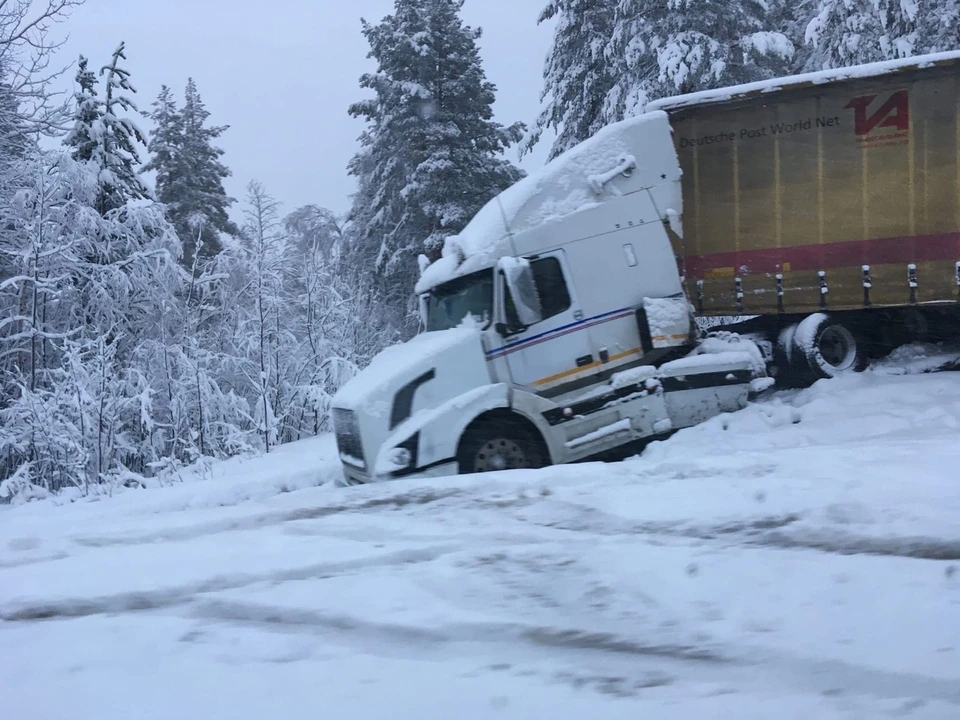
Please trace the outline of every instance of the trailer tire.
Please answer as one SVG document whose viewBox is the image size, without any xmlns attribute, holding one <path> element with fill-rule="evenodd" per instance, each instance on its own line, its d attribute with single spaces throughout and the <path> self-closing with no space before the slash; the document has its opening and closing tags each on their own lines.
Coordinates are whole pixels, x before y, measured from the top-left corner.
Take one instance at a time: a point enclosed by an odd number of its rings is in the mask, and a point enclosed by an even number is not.
<svg viewBox="0 0 960 720">
<path fill-rule="evenodd" d="M 527 422 L 509 413 L 491 413 L 474 420 L 464 433 L 459 444 L 457 459 L 460 475 L 504 470 L 541 468 L 550 464 L 549 454 L 537 430 Z"/>
<path fill-rule="evenodd" d="M 819 380 L 863 371 L 866 367 L 868 359 L 866 339 L 842 322 L 824 313 L 816 313 L 803 319 L 797 327 L 793 337 L 793 363 L 796 374 L 803 376 L 811 384 Z"/>
</svg>

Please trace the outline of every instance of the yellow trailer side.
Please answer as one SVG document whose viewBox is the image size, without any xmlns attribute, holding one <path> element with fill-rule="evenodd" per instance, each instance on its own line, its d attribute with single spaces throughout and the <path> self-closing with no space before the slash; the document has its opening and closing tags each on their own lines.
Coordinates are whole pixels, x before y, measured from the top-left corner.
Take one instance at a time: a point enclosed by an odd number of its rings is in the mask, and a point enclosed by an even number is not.
<svg viewBox="0 0 960 720">
<path fill-rule="evenodd" d="M 924 67 L 907 65 L 885 75 L 838 80 L 823 84 L 796 82 L 773 92 L 757 92 L 691 105 L 666 103 L 683 172 L 683 238 L 676 241 L 690 297 L 703 315 L 802 313 L 957 302 L 960 249 L 960 59 L 947 59 Z"/>
</svg>

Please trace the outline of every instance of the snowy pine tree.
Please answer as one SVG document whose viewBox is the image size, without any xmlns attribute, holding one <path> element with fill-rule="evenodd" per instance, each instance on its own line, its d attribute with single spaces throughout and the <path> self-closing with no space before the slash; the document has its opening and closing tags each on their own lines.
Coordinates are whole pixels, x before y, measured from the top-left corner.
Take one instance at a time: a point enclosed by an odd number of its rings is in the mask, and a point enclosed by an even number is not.
<svg viewBox="0 0 960 720">
<path fill-rule="evenodd" d="M 102 100 L 98 97 L 96 76 L 87 68 L 87 59 L 81 55 L 78 65 L 73 127 L 64 140 L 76 160 L 91 163 L 97 168 L 99 189 L 95 207 L 102 215 L 125 204 L 129 200 L 148 199 L 152 194 L 139 177 L 140 156 L 136 145 L 145 143 L 145 138 L 133 120 L 122 114 L 138 112 L 136 106 L 124 92 L 136 92 L 129 80 L 129 72 L 119 65 L 120 60 L 126 60 L 123 42 L 114 52 L 110 63 L 101 69 L 100 75 L 105 78 L 105 94 Z"/>
<path fill-rule="evenodd" d="M 101 195 L 98 199 L 97 207 L 101 214 L 122 206 L 129 199 L 149 199 L 152 194 L 139 177 L 140 158 L 137 145 L 146 145 L 145 137 L 134 121 L 128 117 L 122 117 L 122 113 L 138 113 L 136 105 L 125 93 L 136 93 L 135 88 L 130 84 L 128 71 L 120 66 L 120 60 L 125 60 L 125 44 L 121 42 L 112 55 L 110 63 L 102 68 L 100 73 L 105 85 L 103 106 L 101 138 L 99 143 L 101 156 L 99 162 L 102 168 Z"/>
<path fill-rule="evenodd" d="M 816 13 L 818 0 L 768 0 L 768 10 L 766 14 L 766 21 L 767 29 L 782 33 L 790 42 L 794 49 L 794 56 L 787 69 L 790 74 L 796 74 L 804 71 L 808 66 L 813 49 L 806 39 L 806 28 Z"/>
<path fill-rule="evenodd" d="M 762 0 L 744 0 L 734 3 L 723 0 L 621 0 L 608 52 L 608 63 L 622 63 L 624 68 L 608 99 L 606 121 L 611 122 L 640 112 L 647 101 L 663 97 L 780 76 L 789 71 L 795 50 L 789 39 L 779 30 L 771 29 L 770 4 Z"/>
<path fill-rule="evenodd" d="M 955 0 L 929 0 L 925 2 L 919 0 L 918 16 L 915 21 L 916 33 L 914 44 L 910 48 L 913 55 L 953 50 L 960 48 L 960 3 Z"/>
<path fill-rule="evenodd" d="M 206 110 L 192 77 L 187 83 L 182 113 L 183 133 L 182 151 L 188 173 L 187 196 L 179 201 L 178 212 L 185 214 L 194 227 L 198 221 L 220 233 L 238 235 L 238 228 L 228 217 L 228 208 L 235 200 L 227 195 L 222 182 L 232 173 L 220 160 L 225 152 L 212 144 L 229 126 L 207 126 L 210 113 Z M 215 254 L 218 249 L 219 236 L 214 232 L 204 247 L 207 254 Z"/>
<path fill-rule="evenodd" d="M 387 305 L 398 325 L 413 330 L 411 293 L 418 273 L 417 256 L 424 252 L 438 257 L 444 238 L 461 230 L 478 209 L 522 174 L 503 157 L 503 151 L 521 139 L 523 126 L 520 122 L 505 128 L 491 119 L 495 88 L 484 76 L 476 43 L 481 31 L 464 26 L 459 16 L 463 0 L 395 0 L 395 12 L 376 25 L 364 22 L 363 31 L 370 44 L 370 56 L 378 62 L 378 71 L 362 76 L 360 86 L 372 90 L 375 96 L 351 106 L 350 113 L 367 121 L 367 128 L 360 137 L 361 149 L 351 162 L 348 170 L 359 179 L 351 216 L 358 258 L 373 265 L 380 277 Z"/>
<path fill-rule="evenodd" d="M 811 71 L 900 58 L 954 49 L 960 45 L 960 9 L 956 0 L 819 0 L 815 15 L 806 27 L 806 41 L 814 48 L 807 65 Z"/>
<path fill-rule="evenodd" d="M 88 59 L 81 55 L 78 61 L 78 68 L 76 76 L 77 89 L 74 94 L 74 124 L 64 140 L 64 145 L 71 148 L 72 157 L 78 161 L 85 162 L 93 159 L 98 143 L 95 137 L 95 128 L 101 119 L 101 108 L 96 89 L 97 83 L 96 74 L 88 68 Z"/>
<path fill-rule="evenodd" d="M 604 108 L 608 95 L 619 74 L 618 64 L 610 61 L 606 55 L 606 48 L 612 34 L 618 0 L 551 0 L 540 16 L 538 24 L 556 18 L 553 45 L 544 67 L 544 84 L 540 99 L 547 102 L 535 124 L 535 128 L 523 143 L 523 151 L 529 151 L 539 141 L 544 131 L 550 129 L 558 132 L 548 157 L 551 159 L 597 132 L 604 124 Z"/>
<path fill-rule="evenodd" d="M 169 88 L 163 87 L 149 116 L 156 124 L 148 148 L 152 156 L 144 169 L 156 171 L 157 197 L 163 202 L 183 244 L 183 264 L 190 269 L 198 259 L 206 260 L 216 255 L 222 247 L 220 233 L 237 236 L 239 230 L 228 216 L 228 208 L 235 201 L 228 196 L 223 186 L 223 180 L 232 174 L 220 159 L 225 152 L 212 144 L 228 126 L 208 126 L 209 113 L 205 108 L 194 82 L 191 78 L 187 83 L 183 108 L 178 110 Z"/>
<path fill-rule="evenodd" d="M 157 98 L 152 104 L 153 111 L 144 114 L 154 122 L 154 128 L 148 141 L 148 151 L 152 156 L 144 169 L 155 171 L 156 177 L 155 181 L 158 199 L 166 204 L 182 190 L 177 184 L 183 182 L 184 171 L 178 164 L 181 160 L 182 128 L 182 118 L 178 110 L 171 89 L 163 84 Z"/>
</svg>

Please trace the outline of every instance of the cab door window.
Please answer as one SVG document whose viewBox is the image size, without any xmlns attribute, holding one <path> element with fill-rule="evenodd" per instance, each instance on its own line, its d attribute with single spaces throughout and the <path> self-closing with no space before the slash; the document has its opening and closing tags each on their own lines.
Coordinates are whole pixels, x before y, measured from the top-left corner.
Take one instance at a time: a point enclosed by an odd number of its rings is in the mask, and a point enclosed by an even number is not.
<svg viewBox="0 0 960 720">
<path fill-rule="evenodd" d="M 567 311 L 571 306 L 571 298 L 559 259 L 553 256 L 531 261 L 531 269 L 536 287 L 540 300 L 544 320 L 548 319 Z M 508 324 L 512 327 L 518 327 L 520 324 L 512 298 L 509 292 L 505 287 L 505 307 Z"/>
</svg>

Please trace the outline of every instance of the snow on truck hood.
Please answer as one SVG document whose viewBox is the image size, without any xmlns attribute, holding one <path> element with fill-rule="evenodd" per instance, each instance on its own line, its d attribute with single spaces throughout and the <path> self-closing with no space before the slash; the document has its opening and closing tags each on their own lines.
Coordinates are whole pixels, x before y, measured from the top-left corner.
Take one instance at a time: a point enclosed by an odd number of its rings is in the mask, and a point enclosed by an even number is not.
<svg viewBox="0 0 960 720">
<path fill-rule="evenodd" d="M 388 347 L 377 355 L 370 364 L 341 388 L 333 399 L 333 407 L 353 409 L 375 400 L 390 400 L 390 391 L 431 368 L 437 356 L 448 350 L 461 346 L 476 345 L 478 356 L 483 357 L 481 333 L 478 329 L 464 327 L 424 333 L 404 343 Z"/>
<path fill-rule="evenodd" d="M 493 265 L 499 257 L 516 254 L 511 242 L 511 236 L 593 207 L 621 193 L 602 182 L 613 171 L 630 161 L 636 165 L 630 178 L 630 191 L 679 180 L 680 174 L 666 112 L 649 112 L 608 126 L 502 192 L 480 209 L 461 233 L 447 239 L 442 257 L 425 269 L 415 289 L 418 295 L 441 283 Z M 673 163 L 662 162 L 668 153 Z"/>
</svg>

